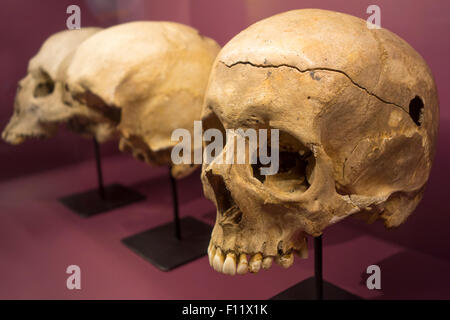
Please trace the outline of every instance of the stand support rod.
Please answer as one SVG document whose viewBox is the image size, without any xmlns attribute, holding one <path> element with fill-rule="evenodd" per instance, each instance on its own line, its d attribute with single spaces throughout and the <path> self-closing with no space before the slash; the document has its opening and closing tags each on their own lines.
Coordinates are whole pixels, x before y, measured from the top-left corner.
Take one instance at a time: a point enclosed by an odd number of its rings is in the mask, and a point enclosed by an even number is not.
<svg viewBox="0 0 450 320">
<path fill-rule="evenodd" d="M 314 238 L 314 266 L 315 278 L 316 298 L 318 300 L 323 300 L 323 284 L 322 251 L 322 235 Z"/>
<path fill-rule="evenodd" d="M 103 181 L 103 176 L 102 171 L 101 160 L 98 142 L 95 137 L 93 138 L 96 163 L 97 172 L 98 184 L 98 191 L 102 199 L 105 199 L 105 193 Z"/>
<path fill-rule="evenodd" d="M 175 236 L 178 240 L 181 240 L 181 229 L 179 215 L 178 197 L 177 192 L 177 186 L 175 178 L 172 176 L 171 171 L 171 167 L 169 167 L 169 174 L 171 187 L 172 195 L 173 207 Z"/>
</svg>

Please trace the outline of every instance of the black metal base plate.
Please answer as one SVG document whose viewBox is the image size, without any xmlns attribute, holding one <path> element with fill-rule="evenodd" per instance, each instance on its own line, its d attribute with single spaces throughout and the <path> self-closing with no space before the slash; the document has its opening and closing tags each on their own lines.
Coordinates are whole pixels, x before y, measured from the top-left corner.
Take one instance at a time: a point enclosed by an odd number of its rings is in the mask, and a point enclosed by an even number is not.
<svg viewBox="0 0 450 320">
<path fill-rule="evenodd" d="M 73 211 L 84 217 L 89 217 L 115 209 L 136 202 L 144 200 L 145 196 L 134 190 L 118 184 L 112 184 L 104 187 L 105 198 L 102 198 L 99 193 L 98 189 L 91 190 L 84 192 L 64 197 L 58 200 Z"/>
<path fill-rule="evenodd" d="M 176 239 L 174 224 L 170 223 L 145 231 L 141 233 L 122 240 L 123 243 L 135 252 L 158 268 L 163 271 L 169 271 L 177 267 L 206 255 L 212 229 L 211 226 L 196 219 L 191 217 L 185 217 L 180 220 L 181 232 L 181 240 Z"/>
<path fill-rule="evenodd" d="M 315 289 L 315 278 L 311 277 L 295 285 L 271 298 L 271 300 L 316 300 Z M 324 300 L 361 300 L 361 298 L 346 291 L 324 280 L 323 283 L 323 296 Z"/>
</svg>

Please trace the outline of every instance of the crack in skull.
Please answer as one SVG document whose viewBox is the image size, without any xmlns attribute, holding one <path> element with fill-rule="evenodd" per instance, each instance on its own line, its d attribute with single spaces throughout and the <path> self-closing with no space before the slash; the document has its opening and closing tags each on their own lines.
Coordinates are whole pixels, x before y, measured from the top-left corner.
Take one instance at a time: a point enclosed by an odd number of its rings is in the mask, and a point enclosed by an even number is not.
<svg viewBox="0 0 450 320">
<path fill-rule="evenodd" d="M 382 102 L 386 104 L 392 105 L 397 107 L 404 111 L 404 112 L 409 113 L 404 107 L 393 102 L 388 101 L 382 98 L 371 92 L 366 88 L 359 84 L 351 78 L 348 74 L 343 71 L 335 69 L 323 67 L 319 67 L 303 69 L 298 68 L 298 67 L 286 64 L 271 65 L 269 64 L 259 65 L 261 64 L 255 64 L 249 61 L 239 61 L 231 64 L 227 64 L 223 61 L 219 62 L 223 64 L 229 68 L 231 68 L 237 65 L 243 64 L 244 65 L 250 65 L 257 68 L 276 68 L 285 67 L 293 69 L 301 73 L 304 73 L 318 71 L 326 71 L 338 73 L 342 74 L 349 79 L 352 84 L 363 90 L 368 94 L 376 98 Z M 313 79 L 320 80 L 320 78 L 314 78 L 314 75 L 312 75 Z"/>
</svg>

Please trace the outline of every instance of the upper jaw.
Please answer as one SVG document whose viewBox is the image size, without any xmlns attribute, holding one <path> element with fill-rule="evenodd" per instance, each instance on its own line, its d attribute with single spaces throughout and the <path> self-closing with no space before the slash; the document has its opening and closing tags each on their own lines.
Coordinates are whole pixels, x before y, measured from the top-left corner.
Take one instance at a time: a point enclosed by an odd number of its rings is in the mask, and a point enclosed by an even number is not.
<svg viewBox="0 0 450 320">
<path fill-rule="evenodd" d="M 10 131 L 6 129 L 5 129 L 2 134 L 2 139 L 6 142 L 13 145 L 17 145 L 22 143 L 26 140 L 31 138 L 38 139 L 42 139 L 47 138 L 47 135 L 43 133 L 18 133 Z"/>
<path fill-rule="evenodd" d="M 203 170 L 204 185 L 208 186 L 206 194 L 215 202 L 217 209 L 217 220 L 213 232 L 208 250 L 209 261 L 214 270 L 228 275 L 243 274 L 248 272 L 255 273 L 262 269 L 269 269 L 274 260 L 283 267 L 288 268 L 293 264 L 295 253 L 303 258 L 307 258 L 308 252 L 305 233 L 300 230 L 287 230 L 280 227 L 280 223 L 291 224 L 294 217 L 287 213 L 288 221 L 282 221 L 268 212 L 263 212 L 265 206 L 262 200 L 259 206 L 248 200 L 248 188 L 242 188 L 238 192 L 236 186 L 229 186 L 223 177 L 223 172 L 213 173 L 213 170 Z M 237 193 L 239 197 L 235 198 L 233 194 Z M 267 226 L 274 226 L 269 230 Z M 281 234 L 280 230 L 285 230 Z"/>
<path fill-rule="evenodd" d="M 245 274 L 248 272 L 253 273 L 257 273 L 262 269 L 270 269 L 274 260 L 281 266 L 285 268 L 292 266 L 294 259 L 294 252 L 301 258 L 306 259 L 308 256 L 308 250 L 306 236 L 297 250 L 292 249 L 287 252 L 280 251 L 275 255 L 265 255 L 260 252 L 253 252 L 253 253 L 237 250 L 226 250 L 221 247 L 214 244 L 214 241 L 211 241 L 208 250 L 208 254 L 210 266 L 216 271 L 228 275 Z"/>
<path fill-rule="evenodd" d="M 280 228 L 275 228 L 271 230 L 265 229 L 260 226 L 253 226 L 253 232 L 247 231 L 245 225 L 242 229 L 234 223 L 234 219 L 238 216 L 236 213 L 240 211 L 239 207 L 233 206 L 230 210 L 232 215 L 230 224 L 226 224 L 219 218 L 215 225 L 208 249 L 209 262 L 211 267 L 218 272 L 230 275 L 252 273 L 257 273 L 262 269 L 270 269 L 274 260 L 282 267 L 287 268 L 293 264 L 295 254 L 302 258 L 308 258 L 307 235 L 302 231 L 293 232 L 288 235 L 273 234 Z M 246 214 L 241 212 L 241 216 Z"/>
<path fill-rule="evenodd" d="M 5 131 L 2 134 L 2 139 L 6 142 L 13 145 L 17 145 L 22 143 L 25 141 L 26 137 L 18 135 L 7 133 L 9 132 Z"/>
</svg>

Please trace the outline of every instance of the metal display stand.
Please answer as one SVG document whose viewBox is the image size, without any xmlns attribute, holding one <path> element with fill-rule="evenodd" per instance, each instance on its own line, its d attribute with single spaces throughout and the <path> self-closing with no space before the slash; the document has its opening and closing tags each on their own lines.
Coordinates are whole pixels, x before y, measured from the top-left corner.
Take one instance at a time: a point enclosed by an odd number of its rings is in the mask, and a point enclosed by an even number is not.
<svg viewBox="0 0 450 320">
<path fill-rule="evenodd" d="M 168 223 L 132 236 L 122 240 L 125 245 L 158 268 L 163 271 L 168 271 L 201 257 L 206 255 L 212 229 L 211 226 L 192 217 L 179 218 L 179 209 L 176 180 L 171 176 L 169 167 L 169 175 L 171 188 L 173 207 L 173 222 Z"/>
<path fill-rule="evenodd" d="M 271 300 L 360 300 L 361 298 L 346 291 L 332 284 L 327 281 L 323 280 L 322 245 L 322 236 L 314 238 L 314 277 L 311 277 L 295 285 L 273 297 Z"/>
<path fill-rule="evenodd" d="M 96 163 L 98 187 L 94 189 L 64 197 L 58 200 L 74 212 L 84 217 L 89 217 L 128 205 L 132 203 L 144 200 L 145 196 L 134 190 L 116 183 L 104 187 L 100 153 L 98 141 L 94 138 L 93 138 Z"/>
</svg>

